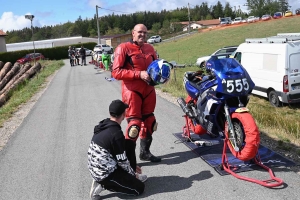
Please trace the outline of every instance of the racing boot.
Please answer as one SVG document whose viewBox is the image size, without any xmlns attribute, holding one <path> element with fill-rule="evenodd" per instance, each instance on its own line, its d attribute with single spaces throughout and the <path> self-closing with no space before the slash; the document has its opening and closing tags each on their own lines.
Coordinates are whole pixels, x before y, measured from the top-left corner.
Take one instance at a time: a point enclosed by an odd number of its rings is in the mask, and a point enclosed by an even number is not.
<svg viewBox="0 0 300 200">
<path fill-rule="evenodd" d="M 152 142 L 152 138 L 151 134 L 150 137 L 148 134 L 147 138 L 143 139 L 140 139 L 140 154 L 139 156 L 140 160 L 146 161 L 157 162 L 161 162 L 161 158 L 154 156 L 150 151 L 150 147 Z"/>
</svg>

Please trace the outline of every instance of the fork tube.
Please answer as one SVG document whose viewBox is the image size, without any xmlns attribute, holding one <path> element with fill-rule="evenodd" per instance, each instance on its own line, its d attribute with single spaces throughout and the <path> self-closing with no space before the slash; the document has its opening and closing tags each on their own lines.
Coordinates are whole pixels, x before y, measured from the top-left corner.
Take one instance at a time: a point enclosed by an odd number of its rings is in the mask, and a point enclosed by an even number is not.
<svg viewBox="0 0 300 200">
<path fill-rule="evenodd" d="M 224 107 L 226 119 L 227 119 L 229 132 L 231 133 L 232 137 L 231 139 L 229 138 L 232 142 L 233 140 L 234 149 L 237 153 L 239 151 L 239 147 L 237 145 L 236 141 L 236 137 L 232 122 L 230 116 L 229 109 L 226 103 L 225 103 Z"/>
</svg>

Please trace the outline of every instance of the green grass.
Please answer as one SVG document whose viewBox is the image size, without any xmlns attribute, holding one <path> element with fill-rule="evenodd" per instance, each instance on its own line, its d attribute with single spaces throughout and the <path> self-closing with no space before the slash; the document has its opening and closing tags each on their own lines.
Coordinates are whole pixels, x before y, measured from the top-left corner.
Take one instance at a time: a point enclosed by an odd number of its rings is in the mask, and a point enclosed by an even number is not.
<svg viewBox="0 0 300 200">
<path fill-rule="evenodd" d="M 296 32 L 300 33 L 300 17 L 295 17 L 291 18 L 285 18 L 277 20 L 272 20 L 264 22 L 254 23 L 236 27 L 217 30 L 213 29 L 209 31 L 197 33 L 184 38 L 155 45 L 155 49 L 159 52 L 161 58 L 170 61 L 174 60 L 178 63 L 185 64 L 194 64 L 198 57 L 209 55 L 218 49 L 224 46 L 229 46 L 238 45 L 246 40 L 246 38 L 259 38 L 273 36 L 279 33 L 289 33 Z M 285 106 L 280 108 L 276 108 L 271 106 L 267 99 L 262 98 L 255 96 L 251 96 L 248 106 L 261 131 L 267 134 L 271 137 L 277 140 L 300 145 L 300 108 L 299 104 L 293 107 L 289 106 Z M 185 71 L 195 71 L 200 69 L 195 66 L 191 67 L 181 68 L 172 71 L 172 78 L 166 85 L 160 86 L 163 91 L 167 92 L 176 97 L 185 97 L 186 93 L 183 86 L 182 78 Z"/>
<path fill-rule="evenodd" d="M 0 127 L 2 127 L 4 122 L 10 118 L 14 112 L 18 109 L 21 104 L 25 103 L 41 89 L 46 81 L 47 77 L 48 77 L 53 74 L 56 70 L 60 69 L 63 65 L 63 61 L 61 60 L 59 61 L 40 61 L 41 64 L 43 68 L 37 75 L 23 84 L 19 86 L 12 92 L 11 93 L 10 99 L 1 107 L 0 108 Z"/>
</svg>

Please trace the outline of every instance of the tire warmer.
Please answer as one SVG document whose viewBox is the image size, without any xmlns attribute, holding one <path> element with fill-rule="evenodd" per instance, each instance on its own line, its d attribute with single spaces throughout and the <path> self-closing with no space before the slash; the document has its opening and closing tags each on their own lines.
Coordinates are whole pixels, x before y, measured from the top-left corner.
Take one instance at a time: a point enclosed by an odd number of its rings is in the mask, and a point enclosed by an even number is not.
<svg viewBox="0 0 300 200">
<path fill-rule="evenodd" d="M 259 142 L 260 140 L 259 135 L 259 131 L 255 122 L 251 114 L 246 112 L 247 113 L 232 113 L 232 118 L 236 118 L 243 124 L 246 137 L 245 141 L 246 145 L 242 151 L 234 153 L 234 149 L 230 143 L 228 136 L 228 132 L 227 123 L 225 125 L 225 139 L 223 148 L 222 159 L 222 168 L 227 172 L 237 178 L 243 180 L 259 184 L 260 185 L 271 188 L 273 187 L 277 187 L 283 184 L 283 180 L 275 176 L 271 168 L 268 167 L 262 163 L 258 151 Z M 226 154 L 227 146 L 231 150 L 232 154 L 239 159 L 244 161 L 247 160 L 252 160 L 257 165 L 266 170 L 270 174 L 270 179 L 265 180 L 261 180 L 240 175 L 239 175 L 234 171 L 239 168 L 233 164 L 230 164 Z"/>
</svg>

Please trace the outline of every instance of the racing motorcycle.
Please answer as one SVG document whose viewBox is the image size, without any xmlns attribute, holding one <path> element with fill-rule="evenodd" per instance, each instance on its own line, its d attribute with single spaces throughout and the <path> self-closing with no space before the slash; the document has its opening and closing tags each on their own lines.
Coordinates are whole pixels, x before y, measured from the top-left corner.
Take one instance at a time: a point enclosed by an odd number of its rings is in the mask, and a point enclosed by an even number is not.
<svg viewBox="0 0 300 200">
<path fill-rule="evenodd" d="M 184 134 L 189 136 L 189 130 L 198 135 L 208 134 L 212 137 L 219 137 L 226 138 L 225 141 L 231 152 L 235 157 L 243 161 L 247 161 L 255 157 L 258 151 L 260 141 L 258 128 L 252 116 L 246 106 L 249 100 L 249 95 L 252 91 L 255 85 L 245 69 L 233 58 L 227 58 L 219 59 L 214 56 L 206 62 L 206 69 L 209 75 L 203 75 L 204 72 L 185 72 L 183 80 L 184 87 L 187 93 L 186 99 L 178 98 L 177 101 L 185 114 L 186 124 L 184 130 Z"/>
<path fill-rule="evenodd" d="M 187 95 L 186 99 L 178 98 L 177 101 L 185 114 L 184 116 L 186 123 L 183 129 L 183 136 L 192 141 L 190 137 L 190 130 L 199 135 L 208 134 L 212 137 L 220 137 L 224 139 L 224 143 L 222 157 L 222 168 L 227 172 L 239 179 L 256 183 L 266 187 L 276 187 L 283 184 L 283 180 L 275 176 L 272 170 L 261 162 L 258 151 L 260 139 L 259 135 L 259 131 L 255 121 L 246 106 L 249 101 L 249 97 L 255 85 L 245 69 L 233 58 L 227 58 L 219 59 L 213 55 L 206 63 L 206 69 L 209 75 L 203 75 L 203 72 L 185 72 L 183 82 Z M 253 162 L 257 165 L 269 172 L 270 179 L 266 180 L 260 180 L 240 175 L 234 172 L 239 168 L 230 164 L 226 154 L 226 147 L 228 147 L 233 156 L 243 161 L 249 161 Z"/>
</svg>

